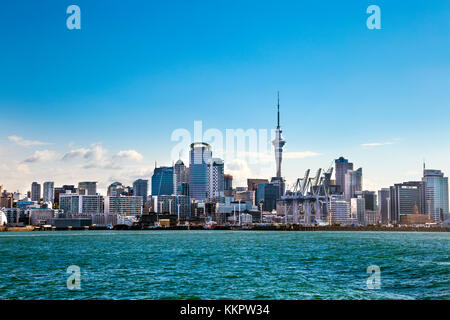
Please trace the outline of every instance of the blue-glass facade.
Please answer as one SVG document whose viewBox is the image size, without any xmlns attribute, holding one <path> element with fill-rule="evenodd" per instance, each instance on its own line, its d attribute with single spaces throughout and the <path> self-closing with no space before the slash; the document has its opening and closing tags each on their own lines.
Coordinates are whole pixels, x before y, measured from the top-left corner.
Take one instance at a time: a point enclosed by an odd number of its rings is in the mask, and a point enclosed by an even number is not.
<svg viewBox="0 0 450 320">
<path fill-rule="evenodd" d="M 205 143 L 191 143 L 190 159 L 190 163 L 189 186 L 189 190 L 191 198 L 195 200 L 202 201 L 206 199 L 208 195 L 208 165 L 211 161 L 212 157 L 211 147 Z"/>
<path fill-rule="evenodd" d="M 264 201 L 263 206 L 263 210 L 266 211 L 271 211 L 276 209 L 276 201 L 279 195 L 279 185 L 269 183 L 267 184 L 259 184 L 257 190 L 256 199 L 257 205 L 262 200 Z"/>
<path fill-rule="evenodd" d="M 155 169 L 152 178 L 152 196 L 166 195 L 170 195 L 175 194 L 174 171 L 173 167 L 160 167 Z"/>
<path fill-rule="evenodd" d="M 147 200 L 148 192 L 148 180 L 139 179 L 133 182 L 133 195 L 136 196 L 141 196 L 143 200 L 142 202 L 144 205 Z"/>
</svg>

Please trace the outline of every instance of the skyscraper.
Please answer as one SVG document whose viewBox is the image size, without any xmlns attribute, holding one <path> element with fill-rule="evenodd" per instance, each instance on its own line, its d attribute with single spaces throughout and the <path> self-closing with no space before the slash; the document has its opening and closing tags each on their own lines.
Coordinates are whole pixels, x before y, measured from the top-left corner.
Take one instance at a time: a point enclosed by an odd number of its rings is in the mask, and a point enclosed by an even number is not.
<svg viewBox="0 0 450 320">
<path fill-rule="evenodd" d="M 189 184 L 190 196 L 195 200 L 202 201 L 206 199 L 208 195 L 208 185 L 209 181 L 208 176 L 208 166 L 212 159 L 212 153 L 210 145 L 206 143 L 200 142 L 191 144 L 190 156 L 189 179 Z"/>
<path fill-rule="evenodd" d="M 377 207 L 378 205 L 377 200 L 377 196 L 376 192 L 372 191 L 369 191 L 365 190 L 367 191 L 362 191 L 362 196 L 365 200 L 365 210 L 373 211 L 377 211 Z"/>
<path fill-rule="evenodd" d="M 213 158 L 210 163 L 208 167 L 209 182 L 208 183 L 208 197 L 210 200 L 219 202 L 223 200 L 224 196 L 224 161 L 218 158 Z"/>
<path fill-rule="evenodd" d="M 344 198 L 346 201 L 350 201 L 350 199 L 356 197 L 356 192 L 361 191 L 362 191 L 362 168 L 360 168 L 356 170 L 349 170 L 345 173 L 344 194 Z"/>
<path fill-rule="evenodd" d="M 259 184 L 256 193 L 256 204 L 259 206 L 260 203 L 263 202 L 263 210 L 266 211 L 271 211 L 276 209 L 276 204 L 277 200 L 279 197 L 279 186 L 271 183 L 267 183 L 263 184 Z"/>
<path fill-rule="evenodd" d="M 154 169 L 154 172 L 152 178 L 152 196 L 167 195 L 172 195 L 176 193 L 175 185 L 175 181 L 174 168 L 172 167 L 159 167 Z"/>
<path fill-rule="evenodd" d="M 389 205 L 390 197 L 390 189 L 388 188 L 382 188 L 378 193 L 378 209 L 382 224 L 386 225 L 390 223 Z"/>
<path fill-rule="evenodd" d="M 423 183 L 419 181 L 412 181 L 410 182 L 404 182 L 390 187 L 390 194 L 389 198 L 390 208 L 390 218 L 392 223 L 396 224 L 400 223 L 400 215 L 415 214 L 415 207 L 418 207 L 419 213 L 423 213 L 420 208 L 423 208 Z"/>
<path fill-rule="evenodd" d="M 366 225 L 365 212 L 366 214 L 366 203 L 365 199 L 362 195 L 358 195 L 356 198 L 352 198 L 351 201 L 351 213 L 353 217 L 356 217 L 358 224 L 364 226 Z"/>
<path fill-rule="evenodd" d="M 45 202 L 49 202 L 53 203 L 54 201 L 54 182 L 44 182 L 43 187 L 43 201 Z"/>
<path fill-rule="evenodd" d="M 126 187 L 121 183 L 119 182 L 115 182 L 108 186 L 107 192 L 107 196 L 118 196 L 123 195 L 127 192 L 125 191 Z"/>
<path fill-rule="evenodd" d="M 133 182 L 133 195 L 136 196 L 140 196 L 142 199 L 142 204 L 145 204 L 146 200 L 147 202 L 148 194 L 148 180 L 139 179 Z"/>
<path fill-rule="evenodd" d="M 79 182 L 78 187 L 78 193 L 81 195 L 96 195 L 97 193 L 97 182 Z"/>
<path fill-rule="evenodd" d="M 342 194 L 344 193 L 345 185 L 345 175 L 349 170 L 353 170 L 353 163 L 348 162 L 348 160 L 343 157 L 339 157 L 341 158 L 335 160 L 335 170 L 336 182 L 336 186 L 339 186 L 339 189 Z"/>
<path fill-rule="evenodd" d="M 178 160 L 175 164 L 174 166 L 176 183 L 176 194 L 177 194 L 181 195 L 182 193 L 183 183 L 188 183 L 189 179 L 188 169 L 187 169 L 182 160 Z"/>
<path fill-rule="evenodd" d="M 40 202 L 41 194 L 41 186 L 39 183 L 35 182 L 33 182 L 31 186 L 31 200 L 34 201 Z"/>
<path fill-rule="evenodd" d="M 449 203 L 448 199 L 449 195 L 448 190 L 448 178 L 443 176 L 445 175 L 439 170 L 433 170 L 424 168 L 423 179 L 425 194 L 425 211 L 430 217 L 434 219 L 434 222 L 439 223 L 447 218 L 449 213 Z"/>
</svg>

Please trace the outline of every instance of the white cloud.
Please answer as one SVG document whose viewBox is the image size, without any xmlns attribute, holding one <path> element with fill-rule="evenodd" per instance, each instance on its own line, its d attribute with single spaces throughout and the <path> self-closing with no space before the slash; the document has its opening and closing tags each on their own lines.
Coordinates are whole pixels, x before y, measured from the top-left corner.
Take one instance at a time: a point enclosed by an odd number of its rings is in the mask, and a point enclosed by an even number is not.
<svg viewBox="0 0 450 320">
<path fill-rule="evenodd" d="M 8 139 L 13 142 L 21 146 L 25 147 L 41 145 L 48 145 L 49 143 L 39 141 L 27 140 L 23 139 L 22 137 L 16 136 L 8 136 Z"/>
<path fill-rule="evenodd" d="M 60 156 L 57 152 L 50 150 L 39 150 L 34 152 L 31 156 L 24 160 L 23 162 L 27 163 L 44 162 L 57 160 Z"/>
<path fill-rule="evenodd" d="M 62 159 L 64 161 L 68 161 L 74 159 L 74 158 L 83 157 L 88 153 L 89 149 L 83 148 L 79 148 L 70 151 L 65 154 L 64 155 Z"/>
<path fill-rule="evenodd" d="M 233 176 L 233 185 L 236 186 L 245 186 L 246 184 L 247 178 L 249 178 L 252 176 L 252 172 L 248 165 L 246 161 L 239 159 L 235 159 L 229 163 L 225 163 L 226 168 L 225 169 L 225 173 Z"/>
<path fill-rule="evenodd" d="M 94 143 L 88 148 L 79 148 L 71 150 L 65 154 L 62 158 L 63 161 L 67 161 L 79 158 L 83 158 L 92 164 L 100 165 L 105 164 L 108 160 L 106 156 L 108 151 L 99 143 Z"/>
<path fill-rule="evenodd" d="M 393 142 L 375 142 L 371 143 L 367 143 L 361 144 L 361 146 L 366 147 L 375 147 L 387 145 L 391 145 L 395 143 Z"/>
<path fill-rule="evenodd" d="M 119 159 L 124 159 L 136 161 L 142 161 L 143 159 L 143 155 L 138 152 L 134 150 L 124 150 L 120 151 L 113 157 Z"/>
</svg>

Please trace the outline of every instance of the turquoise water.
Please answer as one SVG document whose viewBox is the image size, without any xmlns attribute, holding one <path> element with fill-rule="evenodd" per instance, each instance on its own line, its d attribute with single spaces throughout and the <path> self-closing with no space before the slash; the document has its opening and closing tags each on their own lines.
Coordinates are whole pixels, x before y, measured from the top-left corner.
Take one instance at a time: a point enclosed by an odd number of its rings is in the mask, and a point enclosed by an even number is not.
<svg viewBox="0 0 450 320">
<path fill-rule="evenodd" d="M 450 299 L 450 233 L 335 232 L 215 231 L 56 231 L 50 232 L 0 232 L 0 299 Z M 81 271 L 81 290 L 68 290 L 66 283 L 69 275 L 66 271 L 69 265 L 78 265 Z M 369 276 L 366 272 L 369 265 L 378 265 L 381 270 L 379 290 L 368 290 L 366 281 Z"/>
</svg>

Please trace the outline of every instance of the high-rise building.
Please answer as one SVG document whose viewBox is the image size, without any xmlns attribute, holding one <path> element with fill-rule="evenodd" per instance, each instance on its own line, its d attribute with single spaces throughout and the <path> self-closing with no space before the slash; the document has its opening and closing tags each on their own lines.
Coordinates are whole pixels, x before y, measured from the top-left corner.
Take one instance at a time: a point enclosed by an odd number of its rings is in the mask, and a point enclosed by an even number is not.
<svg viewBox="0 0 450 320">
<path fill-rule="evenodd" d="M 35 182 L 33 182 L 31 186 L 31 200 L 39 203 L 41 198 L 41 186 L 39 183 Z"/>
<path fill-rule="evenodd" d="M 346 201 L 350 201 L 350 199 L 356 197 L 356 193 L 359 191 L 362 191 L 362 168 L 360 168 L 356 170 L 348 170 L 345 174 L 344 194 L 344 198 Z"/>
<path fill-rule="evenodd" d="M 263 202 L 263 206 L 262 206 L 264 211 L 271 211 L 276 209 L 276 204 L 277 200 L 279 197 L 279 193 L 280 189 L 279 185 L 274 184 L 270 183 L 265 183 L 267 184 L 262 184 L 258 185 L 258 188 L 256 194 L 256 201 L 258 206 L 259 206 L 261 201 Z"/>
<path fill-rule="evenodd" d="M 206 143 L 200 142 L 191 144 L 190 156 L 189 177 L 189 183 L 190 195 L 192 199 L 199 201 L 204 201 L 208 196 L 209 173 L 208 167 L 212 159 L 212 153 L 210 145 Z"/>
<path fill-rule="evenodd" d="M 355 198 L 351 198 L 351 213 L 354 218 L 355 216 L 357 220 L 359 225 L 365 226 L 366 224 L 365 214 L 366 212 L 366 203 L 365 198 L 361 195 L 359 195 Z"/>
<path fill-rule="evenodd" d="M 345 175 L 349 170 L 353 170 L 353 163 L 351 163 L 346 159 L 343 157 L 341 157 L 335 160 L 335 173 L 336 179 L 335 184 L 338 188 L 341 194 L 342 193 L 343 195 L 345 188 Z"/>
<path fill-rule="evenodd" d="M 374 191 L 368 191 L 366 190 L 361 192 L 362 197 L 365 199 L 365 210 L 373 211 L 377 211 L 377 193 Z"/>
<path fill-rule="evenodd" d="M 435 223 L 440 223 L 448 218 L 449 211 L 449 207 L 448 178 L 444 177 L 444 173 L 439 170 L 433 170 L 424 168 L 423 179 L 425 194 L 425 211 L 432 219 L 433 217 Z"/>
<path fill-rule="evenodd" d="M 81 195 L 97 195 L 97 182 L 79 182 L 78 187 L 78 193 Z"/>
<path fill-rule="evenodd" d="M 209 178 L 208 187 L 208 199 L 214 202 L 221 202 L 224 198 L 224 161 L 218 158 L 213 158 L 210 162 L 208 166 L 208 174 Z"/>
<path fill-rule="evenodd" d="M 44 182 L 43 187 L 43 198 L 44 202 L 49 202 L 53 203 L 54 201 L 54 182 Z"/>
<path fill-rule="evenodd" d="M 128 216 L 137 216 L 142 215 L 142 207 L 143 205 L 141 196 L 106 196 L 105 199 L 104 210 L 105 214 L 112 214 Z"/>
<path fill-rule="evenodd" d="M 65 194 L 60 194 L 59 201 L 60 209 L 63 209 L 65 213 L 72 214 L 96 214 L 103 213 L 104 211 L 103 196 L 99 195 L 86 195 L 72 194 L 67 193 Z"/>
<path fill-rule="evenodd" d="M 330 200 L 330 214 L 329 218 L 330 218 L 332 224 L 337 223 L 341 225 L 350 225 L 357 222 L 357 216 L 352 215 L 350 203 L 344 200 L 343 196 L 338 195 L 336 196 L 332 196 Z"/>
<path fill-rule="evenodd" d="M 148 196 L 148 181 L 149 180 L 139 179 L 133 182 L 133 194 L 134 196 L 138 196 L 142 198 L 142 202 L 144 205 L 147 200 Z"/>
<path fill-rule="evenodd" d="M 224 174 L 224 193 L 225 197 L 230 197 L 232 196 L 233 188 L 233 176 L 228 174 Z"/>
<path fill-rule="evenodd" d="M 118 182 L 114 182 L 108 186 L 107 192 L 107 196 L 117 196 L 124 195 L 129 192 L 128 191 L 124 185 L 122 183 Z"/>
<path fill-rule="evenodd" d="M 189 182 L 189 172 L 182 160 L 179 160 L 175 163 L 174 168 L 176 184 L 176 194 L 180 194 L 179 195 L 183 194 L 182 192 L 183 184 Z"/>
<path fill-rule="evenodd" d="M 267 179 L 259 179 L 249 178 L 251 179 L 247 179 L 247 190 L 250 191 L 256 191 L 259 184 L 269 183 L 269 180 Z"/>
<path fill-rule="evenodd" d="M 378 193 L 378 210 L 381 221 L 382 224 L 386 225 L 390 223 L 391 222 L 390 217 L 390 203 L 389 205 L 390 197 L 390 189 L 388 188 L 382 188 Z"/>
<path fill-rule="evenodd" d="M 174 172 L 174 167 L 158 167 L 154 169 L 152 180 L 152 196 L 165 195 L 172 195 L 176 193 L 176 184 Z"/>
<path fill-rule="evenodd" d="M 0 209 L 3 208 L 13 208 L 14 199 L 13 198 L 13 193 L 9 193 L 4 190 L 0 195 Z"/>
<path fill-rule="evenodd" d="M 400 223 L 400 215 L 415 214 L 415 207 L 418 207 L 419 213 L 423 213 L 423 198 L 423 182 L 411 181 L 411 182 L 407 182 L 396 184 L 390 188 L 390 194 L 389 198 L 390 208 L 390 215 L 391 223 L 396 224 Z"/>
</svg>

